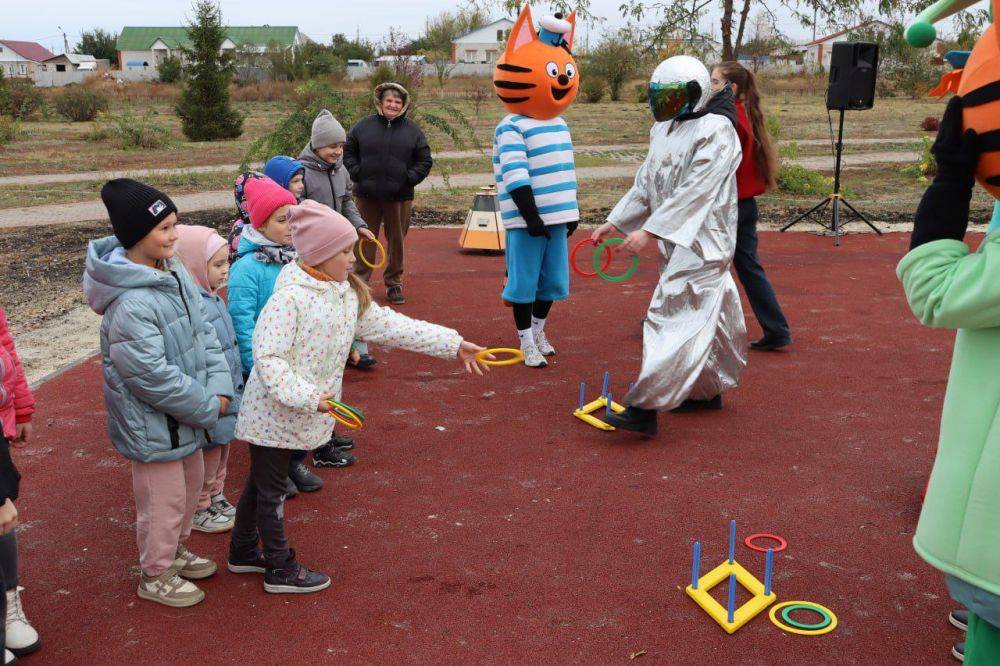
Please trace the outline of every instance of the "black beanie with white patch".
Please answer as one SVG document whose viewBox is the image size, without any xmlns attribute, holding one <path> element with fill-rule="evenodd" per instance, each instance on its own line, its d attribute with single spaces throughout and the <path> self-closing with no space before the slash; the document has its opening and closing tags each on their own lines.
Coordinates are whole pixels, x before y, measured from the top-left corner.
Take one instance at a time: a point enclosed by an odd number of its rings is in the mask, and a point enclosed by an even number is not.
<svg viewBox="0 0 1000 666">
<path fill-rule="evenodd" d="M 115 235 L 126 249 L 131 248 L 172 213 L 178 213 L 174 203 L 166 194 L 146 184 L 127 178 L 109 180 L 102 188 L 101 197 L 107 209 Z"/>
</svg>

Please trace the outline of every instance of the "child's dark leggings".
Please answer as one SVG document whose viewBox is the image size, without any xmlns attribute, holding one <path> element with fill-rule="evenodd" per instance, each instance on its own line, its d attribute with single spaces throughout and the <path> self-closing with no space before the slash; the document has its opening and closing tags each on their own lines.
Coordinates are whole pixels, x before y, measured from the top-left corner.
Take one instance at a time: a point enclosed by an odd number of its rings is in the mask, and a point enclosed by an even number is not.
<svg viewBox="0 0 1000 666">
<path fill-rule="evenodd" d="M 294 450 L 259 446 L 250 443 L 249 448 L 251 463 L 246 485 L 238 503 L 234 526 L 231 537 L 230 552 L 232 557 L 237 560 L 249 558 L 260 542 L 268 569 L 277 569 L 286 567 L 292 559 L 284 528 L 284 504 L 290 457 Z"/>
</svg>

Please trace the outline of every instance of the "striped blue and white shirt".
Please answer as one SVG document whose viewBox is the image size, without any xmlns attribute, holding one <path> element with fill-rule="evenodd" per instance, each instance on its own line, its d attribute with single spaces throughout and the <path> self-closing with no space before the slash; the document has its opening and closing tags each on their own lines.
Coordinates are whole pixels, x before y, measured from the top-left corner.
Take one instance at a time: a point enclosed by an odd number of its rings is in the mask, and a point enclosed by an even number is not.
<svg viewBox="0 0 1000 666">
<path fill-rule="evenodd" d="M 522 115 L 510 114 L 501 120 L 495 131 L 493 145 L 493 165 L 502 220 L 506 228 L 525 228 L 526 224 L 511 197 L 509 192 L 525 185 L 531 185 L 541 219 L 547 225 L 561 224 L 580 220 L 572 142 L 568 127 L 561 117 L 548 120 L 537 120 Z"/>
</svg>

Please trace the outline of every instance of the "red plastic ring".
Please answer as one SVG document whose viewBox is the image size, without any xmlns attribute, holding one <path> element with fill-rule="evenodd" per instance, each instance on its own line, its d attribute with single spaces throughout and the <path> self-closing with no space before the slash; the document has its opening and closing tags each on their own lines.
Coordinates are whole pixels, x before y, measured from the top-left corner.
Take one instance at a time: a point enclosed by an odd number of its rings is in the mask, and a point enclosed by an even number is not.
<svg viewBox="0 0 1000 666">
<path fill-rule="evenodd" d="M 577 267 L 576 256 L 581 247 L 589 243 L 596 247 L 598 245 L 590 238 L 584 238 L 578 243 L 573 248 L 570 255 L 570 265 L 573 271 L 579 276 L 585 278 L 592 278 L 597 277 L 597 272 L 589 273 L 584 272 Z M 609 246 L 605 253 L 606 260 L 601 270 L 605 272 L 612 262 L 612 252 Z"/>
<path fill-rule="evenodd" d="M 784 550 L 787 546 L 786 540 L 779 536 L 774 534 L 761 533 L 757 534 L 753 534 L 745 538 L 744 543 L 748 548 L 759 552 L 766 553 L 769 549 L 754 545 L 752 542 L 758 539 L 771 539 L 778 542 L 778 547 L 774 548 L 774 552 L 779 552 Z"/>
</svg>

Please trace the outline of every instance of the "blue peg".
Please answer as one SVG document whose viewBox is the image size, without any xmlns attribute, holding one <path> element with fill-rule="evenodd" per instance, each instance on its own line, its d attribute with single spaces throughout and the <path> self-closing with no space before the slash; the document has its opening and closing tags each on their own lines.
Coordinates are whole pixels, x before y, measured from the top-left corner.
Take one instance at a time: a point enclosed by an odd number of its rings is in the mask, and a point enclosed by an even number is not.
<svg viewBox="0 0 1000 666">
<path fill-rule="evenodd" d="M 735 553 L 736 531 L 736 520 L 731 520 L 730 526 L 729 545 L 729 559 L 728 561 L 731 565 L 734 561 Z"/>
<path fill-rule="evenodd" d="M 765 579 L 764 581 L 765 587 L 764 595 L 771 595 L 772 576 L 773 568 L 774 551 L 773 548 L 768 548 L 766 556 Z"/>
<path fill-rule="evenodd" d="M 585 405 L 585 396 L 586 384 L 582 381 L 580 385 L 579 396 L 579 409 L 582 411 Z"/>
<path fill-rule="evenodd" d="M 609 371 L 606 370 L 603 377 L 603 384 L 601 394 L 602 397 L 606 397 L 608 393 L 610 380 L 610 376 Z"/>
<path fill-rule="evenodd" d="M 611 406 L 612 404 L 612 395 L 608 392 L 606 400 L 606 416 L 610 416 L 613 411 Z"/>
<path fill-rule="evenodd" d="M 693 548 L 692 579 L 691 585 L 693 589 L 698 590 L 698 584 L 700 565 L 701 547 L 699 542 L 695 542 Z"/>
</svg>

